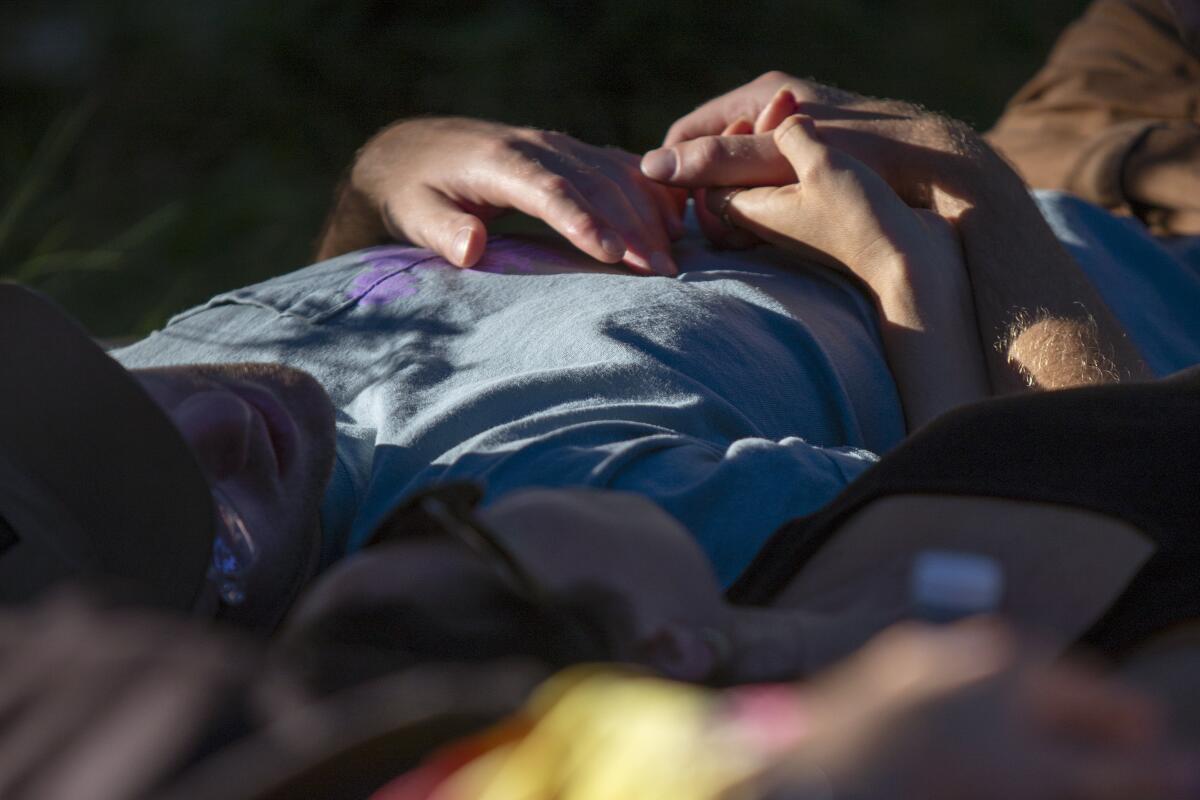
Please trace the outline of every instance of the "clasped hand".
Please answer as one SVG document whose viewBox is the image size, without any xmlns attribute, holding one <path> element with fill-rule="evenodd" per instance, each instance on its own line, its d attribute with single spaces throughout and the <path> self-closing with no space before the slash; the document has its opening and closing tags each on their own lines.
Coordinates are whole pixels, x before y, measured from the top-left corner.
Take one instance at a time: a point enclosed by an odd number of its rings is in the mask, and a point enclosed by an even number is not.
<svg viewBox="0 0 1200 800">
<path fill-rule="evenodd" d="M 430 248 L 460 268 L 476 265 L 486 248 L 487 223 L 506 210 L 518 210 L 543 221 L 588 255 L 606 264 L 623 263 L 634 273 L 672 275 L 678 271 L 670 254 L 671 242 L 682 234 L 682 210 L 687 191 L 696 193 L 698 218 L 706 235 L 721 246 L 745 246 L 764 240 L 869 278 L 870 256 L 920 240 L 931 222 L 909 208 L 930 205 L 934 187 L 913 152 L 950 153 L 945 125 L 929 125 L 927 118 L 904 104 L 870 100 L 777 73 L 770 73 L 704 105 L 672 125 L 662 148 L 641 158 L 618 149 L 588 145 L 564 134 L 461 118 L 428 118 L 403 121 L 384 130 L 363 147 L 321 242 L 320 255 L 326 257 L 393 238 Z M 732 195 L 720 187 L 758 187 Z"/>
</svg>

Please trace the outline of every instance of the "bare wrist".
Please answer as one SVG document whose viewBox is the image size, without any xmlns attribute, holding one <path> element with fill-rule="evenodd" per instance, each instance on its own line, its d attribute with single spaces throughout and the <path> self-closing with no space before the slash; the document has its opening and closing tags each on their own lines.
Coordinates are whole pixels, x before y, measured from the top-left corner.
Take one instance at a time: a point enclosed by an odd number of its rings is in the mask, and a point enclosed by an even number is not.
<svg viewBox="0 0 1200 800">
<path fill-rule="evenodd" d="M 959 283 L 965 283 L 965 273 L 960 263 L 932 247 L 920 246 L 893 251 L 877 260 L 867 284 L 873 295 L 881 318 L 887 322 L 908 327 L 920 319 L 919 305 L 934 292 L 949 291 Z"/>
</svg>

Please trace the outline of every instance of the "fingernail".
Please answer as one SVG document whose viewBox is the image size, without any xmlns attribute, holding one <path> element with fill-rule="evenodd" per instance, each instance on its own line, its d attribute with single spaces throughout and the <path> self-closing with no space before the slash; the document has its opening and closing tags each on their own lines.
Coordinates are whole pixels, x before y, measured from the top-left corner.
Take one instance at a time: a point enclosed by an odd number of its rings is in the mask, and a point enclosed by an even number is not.
<svg viewBox="0 0 1200 800">
<path fill-rule="evenodd" d="M 644 155 L 641 164 L 642 173 L 653 180 L 667 181 L 674 175 L 677 167 L 677 156 L 672 148 L 660 148 Z"/>
<path fill-rule="evenodd" d="M 661 276 L 672 277 L 676 275 L 678 271 L 670 256 L 662 252 L 653 252 L 649 258 L 649 266 L 652 271 Z"/>
<path fill-rule="evenodd" d="M 473 231 L 471 227 L 464 227 L 455 236 L 452 247 L 457 263 L 461 266 L 466 264 Z"/>
<path fill-rule="evenodd" d="M 618 259 L 622 257 L 626 252 L 627 248 L 621 236 L 615 232 L 607 229 L 600 234 L 600 243 L 602 248 L 611 258 Z"/>
</svg>

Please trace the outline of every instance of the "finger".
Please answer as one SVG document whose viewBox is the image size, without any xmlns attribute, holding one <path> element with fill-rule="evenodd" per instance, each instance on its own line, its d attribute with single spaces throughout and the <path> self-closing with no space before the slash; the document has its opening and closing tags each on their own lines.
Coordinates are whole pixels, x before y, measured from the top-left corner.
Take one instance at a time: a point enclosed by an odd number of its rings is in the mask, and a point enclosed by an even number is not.
<svg viewBox="0 0 1200 800">
<path fill-rule="evenodd" d="M 669 239 L 673 241 L 680 239 L 684 234 L 683 217 L 687 199 L 687 191 L 646 179 L 640 172 L 640 158 L 634 154 L 614 148 L 609 151 L 624 169 L 623 175 L 626 180 L 633 181 L 639 190 L 648 193 L 658 212 L 658 216 L 667 232 Z"/>
<path fill-rule="evenodd" d="M 716 108 L 710 108 L 711 104 L 707 104 L 680 119 L 670 127 L 663 143 L 663 147 L 668 147 L 703 136 L 717 135 L 727 124 L 723 112 Z"/>
<path fill-rule="evenodd" d="M 849 160 L 849 155 L 842 159 L 843 154 L 828 147 L 817 134 L 812 118 L 800 115 L 793 115 L 784 120 L 775 130 L 772 135 L 781 154 L 785 157 L 800 180 L 814 169 L 826 166 L 833 160 Z"/>
<path fill-rule="evenodd" d="M 737 225 L 735 221 L 723 212 L 727 206 L 726 196 L 741 190 L 700 189 L 696 191 L 696 199 L 694 210 L 701 230 L 712 243 L 723 249 L 740 250 L 747 249 L 761 243 L 762 239 L 749 231 Z"/>
<path fill-rule="evenodd" d="M 695 211 L 701 230 L 712 243 L 723 249 L 746 249 L 758 243 L 759 239 L 746 231 L 735 228 L 722 213 L 727 193 L 698 190 L 696 194 L 696 201 Z M 721 132 L 723 136 L 748 135 L 752 133 L 753 126 L 749 119 L 743 117 L 732 122 Z"/>
<path fill-rule="evenodd" d="M 437 190 L 430 187 L 423 187 L 404 198 L 394 198 L 384 203 L 384 224 L 393 236 L 430 249 L 458 267 L 471 267 L 479 261 L 486 246 L 487 233 L 484 223 L 476 217 L 463 211 L 456 203 Z M 402 216 L 394 212 L 401 207 L 405 210 Z"/>
<path fill-rule="evenodd" d="M 730 120 L 739 116 L 738 108 L 744 104 L 737 103 L 728 94 L 708 102 L 676 121 L 670 128 L 663 142 L 663 147 L 670 147 L 680 143 L 701 137 L 717 135 L 728 126 Z"/>
<path fill-rule="evenodd" d="M 513 177 L 496 187 L 496 195 L 485 200 L 498 207 L 510 207 L 543 221 L 585 253 L 605 263 L 618 263 L 627 255 L 628 245 L 624 237 L 608 219 L 584 196 L 573 182 L 561 175 L 544 170 Z"/>
<path fill-rule="evenodd" d="M 732 121 L 742 115 L 753 120 L 778 89 L 785 84 L 803 83 L 780 71 L 770 71 L 749 82 L 707 102 L 675 122 L 670 128 L 664 140 L 664 146 L 669 147 L 684 141 L 703 136 L 716 135 Z"/>
<path fill-rule="evenodd" d="M 748 135 L 754 133 L 754 127 L 748 118 L 741 117 L 728 125 L 720 134 L 723 136 Z"/>
<path fill-rule="evenodd" d="M 684 217 L 689 196 L 688 190 L 668 186 L 654 182 L 650 182 L 651 190 L 663 209 L 664 218 L 667 222 L 668 233 L 672 241 L 676 241 L 682 238 L 685 233 Z M 640 176 L 640 170 L 636 173 Z"/>
<path fill-rule="evenodd" d="M 771 132 L 782 123 L 782 121 L 796 112 L 797 102 L 794 94 L 788 89 L 781 89 L 772 99 L 770 103 L 765 107 L 754 124 L 753 133 L 759 134 Z"/>
<path fill-rule="evenodd" d="M 718 211 L 713 209 L 709 190 L 700 189 L 695 192 L 694 212 L 701 231 L 707 239 L 715 244 L 723 246 L 723 240 L 731 229 L 718 217 Z"/>
<path fill-rule="evenodd" d="M 594 207 L 617 231 L 624 239 L 628 248 L 622 260 L 636 271 L 669 276 L 677 275 L 677 269 L 670 256 L 670 242 L 665 228 L 661 222 L 657 208 L 644 191 L 615 171 L 611 175 L 598 169 L 585 173 L 579 173 L 572 177 L 585 191 Z"/>
<path fill-rule="evenodd" d="M 697 193 L 697 201 L 695 212 L 702 231 L 712 243 L 724 249 L 745 249 L 757 242 L 756 238 L 736 229 L 722 213 L 725 203 L 726 192 L 716 193 L 700 189 Z M 748 118 L 740 117 L 721 130 L 721 136 L 749 135 L 753 133 L 753 125 Z"/>
<path fill-rule="evenodd" d="M 891 193 L 879 174 L 850 154 L 826 143 L 823 134 L 818 133 L 814 121 L 809 117 L 797 114 L 788 118 L 775 129 L 773 136 L 779 151 L 788 161 L 802 189 L 805 182 L 839 171 L 854 173 L 856 181 L 864 185 L 874 185 Z"/>
<path fill-rule="evenodd" d="M 779 151 L 772 136 L 768 134 L 737 136 L 707 136 L 649 152 L 642 158 L 641 167 L 643 174 L 652 179 L 676 186 L 699 188 L 719 186 L 778 186 L 795 181 L 795 174 L 787 160 Z"/>
<path fill-rule="evenodd" d="M 780 198 L 779 193 L 794 194 L 795 186 L 782 187 L 761 187 L 735 191 L 730 197 L 729 190 L 707 190 L 710 212 L 723 207 L 723 214 L 736 228 L 736 233 L 755 237 L 755 241 L 763 241 L 798 252 L 805 256 L 836 269 L 844 269 L 840 262 L 829 254 L 815 249 L 781 232 L 787 230 L 791 220 L 786 216 L 795 206 L 794 197 Z"/>
<path fill-rule="evenodd" d="M 648 197 L 656 213 L 656 217 L 665 231 L 669 241 L 678 241 L 684 235 L 683 213 L 687 197 L 686 190 L 679 189 L 648 181 L 636 170 L 626 177 L 636 182 L 640 191 Z"/>
</svg>

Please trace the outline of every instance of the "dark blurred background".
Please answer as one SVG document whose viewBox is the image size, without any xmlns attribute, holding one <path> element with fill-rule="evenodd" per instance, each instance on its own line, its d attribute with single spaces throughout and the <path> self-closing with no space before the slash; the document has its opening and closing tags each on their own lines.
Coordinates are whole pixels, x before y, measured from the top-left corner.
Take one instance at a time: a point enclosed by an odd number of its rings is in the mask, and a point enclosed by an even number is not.
<svg viewBox="0 0 1200 800">
<path fill-rule="evenodd" d="M 21 280 L 56 296 L 98 336 L 141 334 L 161 324 L 167 315 L 224 290 L 307 264 L 334 187 L 361 142 L 390 120 L 419 113 L 454 113 L 560 129 L 585 140 L 640 151 L 654 146 L 674 119 L 708 98 L 774 67 L 866 93 L 914 100 L 986 129 L 1008 98 L 1035 70 L 1059 30 L 1085 7 L 1083 0 L 725 0 L 658 3 L 651 0 L 509 0 L 505 2 L 386 2 L 382 0 L 198 0 L 2 0 L 0 9 L 0 276 Z"/>
</svg>

